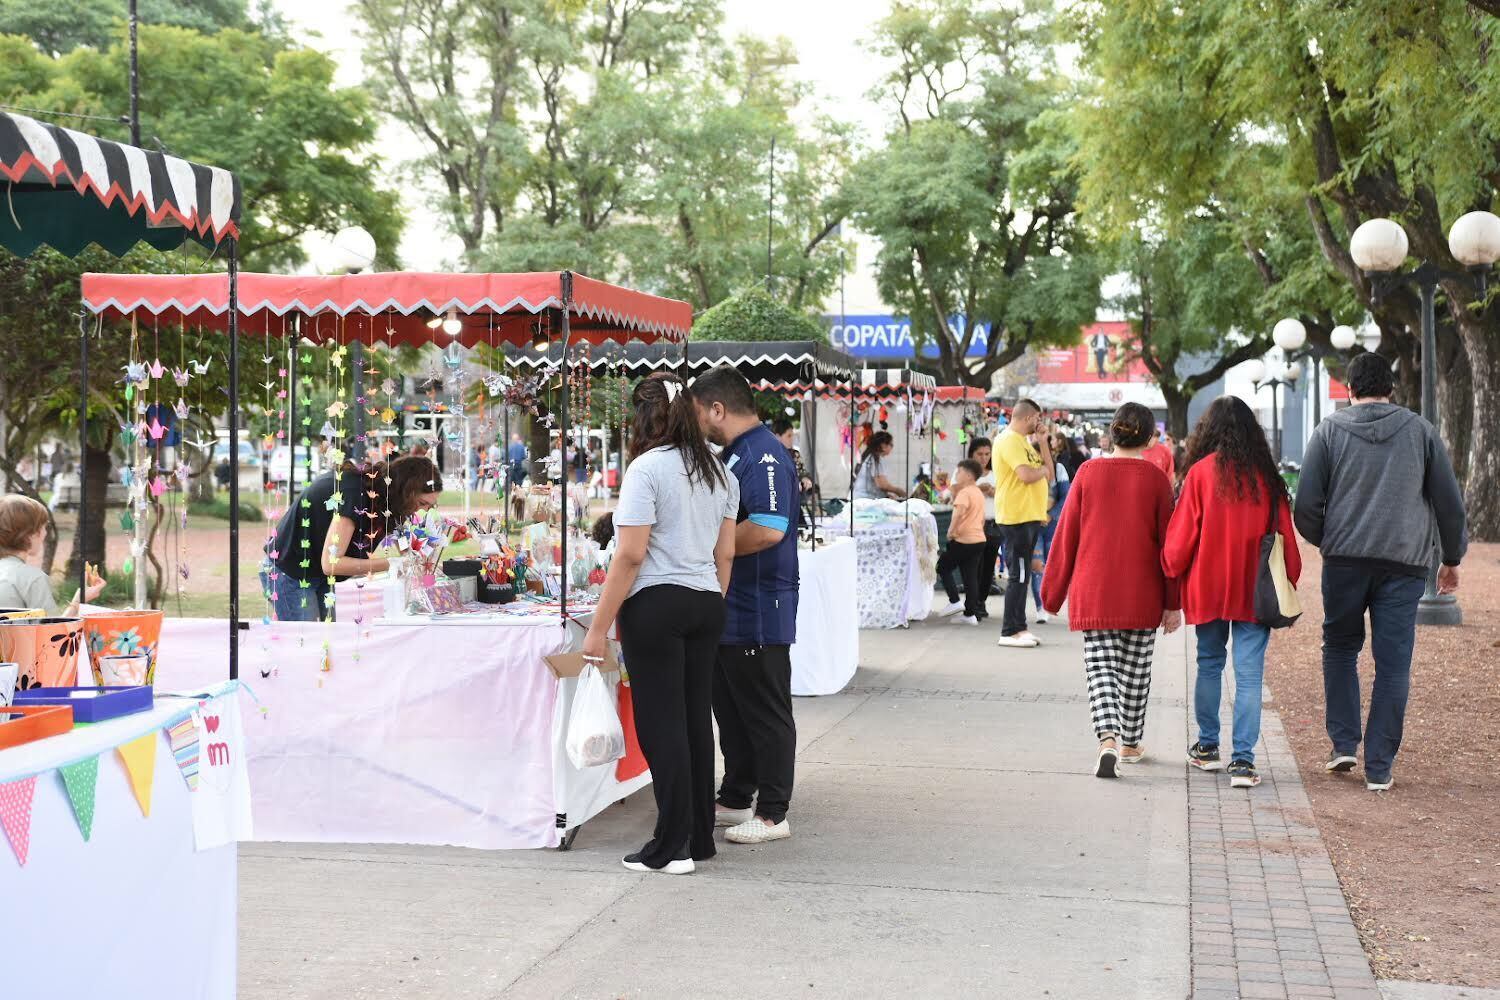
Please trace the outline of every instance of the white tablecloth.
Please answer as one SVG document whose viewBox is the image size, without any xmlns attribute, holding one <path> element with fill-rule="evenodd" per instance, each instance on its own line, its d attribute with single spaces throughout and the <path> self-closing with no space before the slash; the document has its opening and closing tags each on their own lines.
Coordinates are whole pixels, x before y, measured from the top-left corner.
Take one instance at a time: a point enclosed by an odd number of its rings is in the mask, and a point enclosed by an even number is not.
<svg viewBox="0 0 1500 1000">
<path fill-rule="evenodd" d="M 258 623 L 241 635 L 241 678 L 261 705 L 247 711 L 256 840 L 433 844 L 495 849 L 557 846 L 561 834 L 649 782 L 649 772 L 624 783 L 616 781 L 614 764 L 582 771 L 572 767 L 563 749 L 566 715 L 576 680 L 557 681 L 541 658 L 568 647 L 569 640 L 557 623 L 461 626 L 404 625 L 374 628 L 370 623 Z M 159 657 L 157 684 L 176 688 L 219 680 L 227 675 L 226 620 L 166 619 Z"/>
<path fill-rule="evenodd" d="M 796 625 L 797 639 L 790 651 L 792 666 L 792 691 L 794 695 L 823 695 L 836 693 L 846 686 L 858 666 L 859 616 L 856 595 L 857 562 L 855 544 L 845 537 L 834 539 L 815 550 L 803 549 L 799 551 L 800 590 Z"/>
<path fill-rule="evenodd" d="M 936 526 L 931 514 L 912 514 L 909 525 L 904 518 L 872 523 L 856 523 L 855 534 L 857 549 L 857 598 L 860 628 L 886 628 L 905 627 L 909 621 L 925 618 L 930 610 L 935 579 Z M 826 533 L 848 535 L 849 525 L 847 517 L 830 519 L 821 524 Z"/>
<path fill-rule="evenodd" d="M 0 784 L 37 773 L 32 805 L 29 860 L 23 869 L 0 835 L 0 933 L 8 958 L 0 975 L 0 996 L 19 998 L 109 997 L 113 1000 L 164 1000 L 168 998 L 234 998 L 236 987 L 236 848 L 234 844 L 196 852 L 191 794 L 164 737 L 157 740 L 150 816 L 143 816 L 113 746 L 159 728 L 189 703 L 160 699 L 152 711 L 81 728 L 64 735 L 0 752 Z M 99 753 L 91 840 L 84 842 L 56 766 Z"/>
</svg>

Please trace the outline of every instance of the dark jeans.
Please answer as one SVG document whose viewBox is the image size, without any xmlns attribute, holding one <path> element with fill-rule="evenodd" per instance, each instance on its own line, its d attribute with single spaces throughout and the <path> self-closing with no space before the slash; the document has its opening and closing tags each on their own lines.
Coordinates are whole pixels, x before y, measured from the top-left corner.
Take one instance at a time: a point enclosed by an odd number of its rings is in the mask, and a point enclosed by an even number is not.
<svg viewBox="0 0 1500 1000">
<path fill-rule="evenodd" d="M 643 863 L 658 869 L 679 858 L 703 860 L 714 856 L 714 752 L 712 722 L 713 664 L 725 618 L 725 602 L 719 593 L 660 584 L 638 592 L 623 603 L 618 618 L 619 633 L 629 675 L 638 740 L 651 771 L 658 816 L 652 838 L 641 850 Z"/>
<path fill-rule="evenodd" d="M 1040 533 L 1035 555 L 1041 558 L 1044 568 L 1044 572 L 1031 572 L 1029 581 L 1036 608 L 1039 614 L 1043 612 L 1042 600 L 1041 596 L 1046 562 L 1050 557 L 1050 546 L 1056 530 L 1057 517 L 1048 521 Z"/>
<path fill-rule="evenodd" d="M 1041 531 L 1044 526 L 1041 521 L 1012 525 L 1002 525 L 1003 539 L 1008 578 L 1004 601 L 1002 636 L 1011 636 L 1026 630 L 1026 605 L 1027 583 L 1025 577 Z"/>
<path fill-rule="evenodd" d="M 979 563 L 979 584 L 982 595 L 988 595 L 994 585 L 998 560 L 1000 556 L 1001 544 L 998 528 L 994 521 L 985 521 L 986 539 Z"/>
<path fill-rule="evenodd" d="M 1365 771 L 1368 778 L 1383 780 L 1388 778 L 1401 741 L 1409 689 L 1418 602 L 1426 587 L 1423 579 L 1378 568 L 1324 563 L 1322 581 L 1324 609 L 1323 652 L 1327 733 L 1336 751 L 1354 754 L 1361 740 L 1360 717 L 1361 699 L 1357 661 L 1365 642 L 1365 612 L 1369 613 L 1375 674 L 1367 724 L 1364 731 Z"/>
<path fill-rule="evenodd" d="M 304 587 L 303 582 L 275 566 L 267 559 L 262 563 L 259 574 L 263 592 L 270 601 L 275 620 L 308 622 L 334 620 L 334 616 L 327 605 L 329 586 L 326 577 L 314 578 Z"/>
<path fill-rule="evenodd" d="M 985 601 L 988 591 L 980 586 L 980 562 L 986 547 L 986 542 L 966 543 L 949 540 L 945 550 L 937 561 L 936 572 L 941 580 L 950 603 L 959 603 L 959 593 L 955 578 L 955 571 L 962 577 L 964 591 L 964 615 L 977 617 L 985 614 Z"/>
<path fill-rule="evenodd" d="M 720 732 L 720 743 L 726 769 L 717 797 L 718 803 L 729 809 L 747 809 L 756 794 L 756 815 L 776 823 L 783 821 L 788 810 L 794 782 L 796 734 L 792 705 L 790 647 L 786 645 L 746 646 L 720 645 L 714 671 L 713 706 Z"/>
</svg>

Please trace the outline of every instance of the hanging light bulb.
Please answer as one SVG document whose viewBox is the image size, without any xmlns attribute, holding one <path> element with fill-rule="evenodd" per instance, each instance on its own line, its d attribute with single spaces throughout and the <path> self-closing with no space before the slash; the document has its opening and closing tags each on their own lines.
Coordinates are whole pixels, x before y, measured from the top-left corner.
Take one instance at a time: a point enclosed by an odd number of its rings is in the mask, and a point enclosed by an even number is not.
<svg viewBox="0 0 1500 1000">
<path fill-rule="evenodd" d="M 435 314 L 431 319 L 426 322 L 426 326 L 430 329 L 436 330 L 443 324 L 443 317 Z"/>
<path fill-rule="evenodd" d="M 541 324 L 537 323 L 534 327 L 531 349 L 538 351 L 545 351 L 548 345 L 548 338 Z"/>
<path fill-rule="evenodd" d="M 457 314 L 456 310 L 450 309 L 447 314 L 446 318 L 442 321 L 442 328 L 447 335 L 456 337 L 462 331 L 462 324 Z"/>
</svg>

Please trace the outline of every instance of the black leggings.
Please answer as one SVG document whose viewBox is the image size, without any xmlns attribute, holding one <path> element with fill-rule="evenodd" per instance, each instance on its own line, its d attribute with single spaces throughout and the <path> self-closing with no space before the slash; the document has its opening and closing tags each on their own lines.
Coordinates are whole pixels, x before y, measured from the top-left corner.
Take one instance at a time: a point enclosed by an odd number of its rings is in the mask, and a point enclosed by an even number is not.
<svg viewBox="0 0 1500 1000">
<path fill-rule="evenodd" d="M 641 851 L 643 863 L 658 869 L 679 858 L 703 860 L 714 856 L 715 757 L 711 710 L 715 659 L 725 619 L 725 602 L 719 591 L 706 592 L 673 585 L 657 585 L 638 592 L 623 603 L 618 620 L 621 644 L 630 681 L 638 739 L 651 771 L 658 816 L 653 836 Z"/>
</svg>

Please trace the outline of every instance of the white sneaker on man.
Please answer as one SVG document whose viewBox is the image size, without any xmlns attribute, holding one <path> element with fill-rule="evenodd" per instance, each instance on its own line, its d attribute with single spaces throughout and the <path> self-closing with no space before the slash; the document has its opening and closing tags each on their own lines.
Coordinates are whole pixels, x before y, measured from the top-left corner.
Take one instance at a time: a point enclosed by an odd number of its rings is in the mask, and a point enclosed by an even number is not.
<svg viewBox="0 0 1500 1000">
<path fill-rule="evenodd" d="M 786 818 L 773 826 L 769 826 L 759 817 L 753 817 L 747 821 L 727 830 L 725 836 L 726 840 L 740 844 L 758 844 L 788 838 L 792 835 Z"/>
<path fill-rule="evenodd" d="M 949 604 L 944 608 L 937 612 L 937 616 L 945 618 L 954 616 L 962 612 L 965 606 L 960 602 L 954 602 Z"/>
<path fill-rule="evenodd" d="M 1040 646 L 1040 641 L 1033 635 L 1026 631 L 1007 636 L 1001 636 L 996 644 L 1003 647 L 1020 648 L 1034 648 Z"/>
<path fill-rule="evenodd" d="M 977 626 L 981 623 L 976 616 L 970 615 L 965 615 L 951 619 L 951 624 L 956 624 L 973 626 Z"/>
<path fill-rule="evenodd" d="M 1050 619 L 1048 614 L 1044 611 L 1038 611 L 1036 618 L 1036 624 L 1048 624 Z"/>
<path fill-rule="evenodd" d="M 735 827 L 754 818 L 753 809 L 749 807 L 742 809 L 734 810 L 715 808 L 715 827 Z"/>
</svg>

